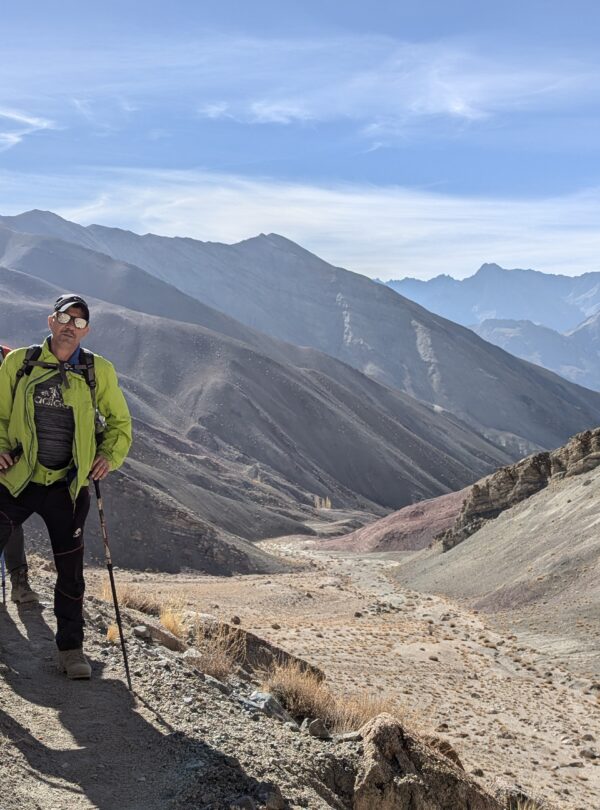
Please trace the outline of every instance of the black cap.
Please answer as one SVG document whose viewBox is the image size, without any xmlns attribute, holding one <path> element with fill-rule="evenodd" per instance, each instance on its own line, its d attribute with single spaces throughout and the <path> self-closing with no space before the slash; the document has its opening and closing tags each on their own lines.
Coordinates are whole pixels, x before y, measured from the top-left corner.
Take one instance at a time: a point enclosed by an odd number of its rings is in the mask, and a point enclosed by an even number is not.
<svg viewBox="0 0 600 810">
<path fill-rule="evenodd" d="M 56 301 L 53 307 L 53 312 L 64 312 L 70 308 L 75 306 L 81 308 L 84 313 L 85 317 L 89 322 L 89 308 L 85 300 L 79 295 L 70 293 L 61 295 Z"/>
</svg>

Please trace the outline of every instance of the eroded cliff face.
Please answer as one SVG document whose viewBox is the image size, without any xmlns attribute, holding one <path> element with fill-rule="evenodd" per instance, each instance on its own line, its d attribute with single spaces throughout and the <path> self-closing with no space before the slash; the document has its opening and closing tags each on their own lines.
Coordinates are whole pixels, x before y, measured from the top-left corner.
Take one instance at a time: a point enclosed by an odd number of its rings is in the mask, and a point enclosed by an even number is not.
<svg viewBox="0 0 600 810">
<path fill-rule="evenodd" d="M 434 543 L 440 543 L 443 551 L 449 550 L 479 530 L 484 523 L 495 518 L 502 512 L 546 487 L 552 478 L 577 475 L 587 472 L 600 464 L 600 427 L 576 435 L 563 446 L 553 451 L 533 454 L 512 465 L 504 467 L 473 485 L 466 498 L 456 521 L 452 527 L 436 537 Z"/>
</svg>

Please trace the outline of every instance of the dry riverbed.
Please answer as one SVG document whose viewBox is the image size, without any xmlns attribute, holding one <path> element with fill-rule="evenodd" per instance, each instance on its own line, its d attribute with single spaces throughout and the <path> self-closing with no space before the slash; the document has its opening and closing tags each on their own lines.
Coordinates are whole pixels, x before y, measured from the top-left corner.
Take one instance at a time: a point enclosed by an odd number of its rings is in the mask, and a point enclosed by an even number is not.
<svg viewBox="0 0 600 810">
<path fill-rule="evenodd" d="M 494 631 L 487 617 L 462 609 L 448 599 L 420 594 L 397 585 L 389 575 L 395 562 L 380 558 L 319 551 L 315 544 L 297 536 L 265 542 L 261 546 L 298 564 L 298 570 L 291 574 L 221 578 L 183 574 L 171 576 L 118 571 L 119 585 L 152 590 L 153 598 L 182 610 L 209 613 L 224 621 L 239 621 L 241 626 L 323 668 L 333 689 L 345 695 L 365 691 L 391 699 L 413 727 L 448 738 L 468 771 L 489 786 L 517 784 L 530 793 L 540 795 L 560 807 L 587 810 L 600 807 L 600 759 L 594 757 L 600 754 L 600 705 L 595 685 L 548 661 L 515 633 Z M 98 593 L 105 575 L 96 570 L 89 575 L 90 591 Z"/>
</svg>

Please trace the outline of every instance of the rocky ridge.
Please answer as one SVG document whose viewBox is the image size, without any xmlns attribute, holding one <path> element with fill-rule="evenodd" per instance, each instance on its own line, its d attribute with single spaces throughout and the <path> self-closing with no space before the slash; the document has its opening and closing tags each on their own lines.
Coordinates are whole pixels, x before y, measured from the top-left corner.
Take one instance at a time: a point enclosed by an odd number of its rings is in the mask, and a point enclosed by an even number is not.
<svg viewBox="0 0 600 810">
<path fill-rule="evenodd" d="M 533 454 L 512 465 L 507 466 L 471 486 L 456 520 L 451 527 L 437 536 L 434 541 L 440 544 L 443 551 L 448 551 L 476 532 L 487 522 L 513 506 L 545 488 L 551 480 L 577 475 L 590 471 L 600 464 L 600 427 L 576 435 L 563 446 L 553 451 Z"/>
</svg>

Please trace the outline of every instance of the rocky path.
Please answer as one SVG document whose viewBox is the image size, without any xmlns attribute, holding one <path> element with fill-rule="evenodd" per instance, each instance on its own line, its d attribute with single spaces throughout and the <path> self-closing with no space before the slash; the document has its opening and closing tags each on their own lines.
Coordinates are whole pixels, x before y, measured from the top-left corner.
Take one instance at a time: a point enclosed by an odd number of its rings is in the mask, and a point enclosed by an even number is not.
<svg viewBox="0 0 600 810">
<path fill-rule="evenodd" d="M 448 738 L 469 770 L 486 783 L 516 784 L 565 808 L 600 809 L 600 686 L 542 660 L 538 650 L 513 633 L 496 632 L 482 615 L 464 610 L 448 599 L 421 594 L 399 586 L 390 575 L 395 562 L 375 556 L 360 556 L 318 551 L 317 544 L 300 537 L 268 542 L 267 547 L 292 559 L 316 562 L 318 572 L 337 582 L 344 597 L 334 606 L 328 602 L 325 611 L 314 610 L 313 621 L 298 632 L 272 634 L 295 652 L 322 667 L 333 682 L 350 691 L 366 688 L 395 698 L 417 726 Z M 313 578 L 316 586 L 311 589 L 317 602 L 322 583 Z"/>
<path fill-rule="evenodd" d="M 45 600 L 42 609 L 29 606 L 17 611 L 12 604 L 0 612 L 0 807 L 5 810 L 218 810 L 307 807 L 319 809 L 347 806 L 327 790 L 319 775 L 335 752 L 335 764 L 351 753 L 352 744 L 326 743 L 294 733 L 281 724 L 258 713 L 250 714 L 239 704 L 256 686 L 236 680 L 228 686 L 210 680 L 186 665 L 177 653 L 136 640 L 125 618 L 135 697 L 125 687 L 120 648 L 105 641 L 106 626 L 112 619 L 111 607 L 90 599 L 86 649 L 93 666 L 92 681 L 68 681 L 56 668 L 48 581 L 40 587 Z"/>
<path fill-rule="evenodd" d="M 165 745 L 169 748 L 169 732 L 157 719 L 137 711 L 132 697 L 109 663 L 101 659 L 94 662 L 95 683 L 69 681 L 57 671 L 52 633 L 46 621 L 47 612 L 28 606 L 17 612 L 11 605 L 9 611 L 0 612 L 0 666 L 3 680 L 0 692 L 0 717 L 2 766 L 0 806 L 5 810 L 32 808 L 55 810 L 69 806 L 75 808 L 153 807 L 169 793 L 169 775 L 165 768 Z"/>
<path fill-rule="evenodd" d="M 467 770 L 493 794 L 499 786 L 520 788 L 566 810 L 597 810 L 600 806 L 600 712 L 596 692 L 560 667 L 539 668 L 536 651 L 513 634 L 496 633 L 481 616 L 459 608 L 450 601 L 400 588 L 389 575 L 393 564 L 389 560 L 320 552 L 295 536 L 267 544 L 297 567 L 294 573 L 222 578 L 184 574 L 173 576 L 117 571 L 119 587 L 139 589 L 187 614 L 208 613 L 253 632 L 325 670 L 331 688 L 338 693 L 379 696 L 403 714 L 410 728 L 449 740 Z M 361 745 L 314 739 L 242 706 L 255 685 L 237 676 L 224 688 L 187 665 L 181 654 L 144 642 L 131 632 L 136 619 L 124 611 L 136 698 L 124 686 L 120 649 L 106 641 L 106 628 L 112 621 L 112 607 L 97 599 L 106 574 L 91 569 L 88 576 L 88 625 L 86 647 L 93 665 L 92 682 L 70 682 L 55 670 L 50 601 L 52 575 L 37 570 L 34 581 L 44 596 L 44 608 L 0 611 L 0 805 L 3 810 L 113 810 L 230 810 L 234 808 L 346 808 L 351 805 L 332 788 L 360 756 Z"/>
</svg>

